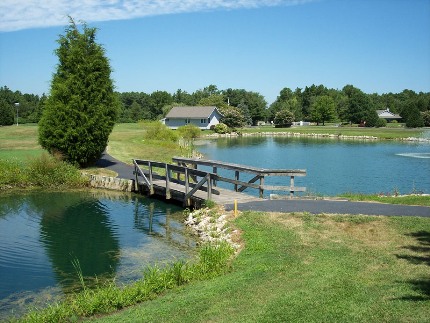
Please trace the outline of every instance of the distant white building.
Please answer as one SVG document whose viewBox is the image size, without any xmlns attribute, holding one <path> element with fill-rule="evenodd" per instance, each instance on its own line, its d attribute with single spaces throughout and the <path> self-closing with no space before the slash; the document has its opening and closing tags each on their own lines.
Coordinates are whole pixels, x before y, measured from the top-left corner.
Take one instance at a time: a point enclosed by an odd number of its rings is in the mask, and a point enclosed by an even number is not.
<svg viewBox="0 0 430 323">
<path fill-rule="evenodd" d="M 386 110 L 376 110 L 379 118 L 384 119 L 388 122 L 390 122 L 394 120 L 399 120 L 403 118 L 399 115 L 395 114 L 391 112 L 390 111 L 388 107 Z"/>
<path fill-rule="evenodd" d="M 193 124 L 201 129 L 210 129 L 211 126 L 214 126 L 220 122 L 222 115 L 215 106 L 181 106 L 177 107 L 173 107 L 162 121 L 165 125 L 172 129 L 176 129 L 181 126 L 189 124 Z"/>
</svg>

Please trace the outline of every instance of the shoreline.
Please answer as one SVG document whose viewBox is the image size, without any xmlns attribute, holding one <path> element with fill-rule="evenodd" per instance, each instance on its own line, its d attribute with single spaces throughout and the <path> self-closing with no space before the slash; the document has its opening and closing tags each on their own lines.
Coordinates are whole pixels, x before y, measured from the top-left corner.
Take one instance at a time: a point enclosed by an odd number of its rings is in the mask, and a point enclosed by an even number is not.
<svg viewBox="0 0 430 323">
<path fill-rule="evenodd" d="M 228 134 L 218 134 L 216 133 L 203 135 L 200 139 L 208 138 L 212 139 L 223 138 L 251 137 L 255 136 L 256 137 L 296 137 L 294 138 L 306 137 L 320 139 L 328 139 L 349 140 L 372 141 L 394 141 L 411 142 L 430 143 L 430 138 L 407 137 L 401 138 L 384 138 L 373 136 L 355 136 L 336 134 L 322 133 L 312 133 L 290 132 L 286 131 L 282 132 L 271 132 L 242 133 L 233 132 Z"/>
</svg>

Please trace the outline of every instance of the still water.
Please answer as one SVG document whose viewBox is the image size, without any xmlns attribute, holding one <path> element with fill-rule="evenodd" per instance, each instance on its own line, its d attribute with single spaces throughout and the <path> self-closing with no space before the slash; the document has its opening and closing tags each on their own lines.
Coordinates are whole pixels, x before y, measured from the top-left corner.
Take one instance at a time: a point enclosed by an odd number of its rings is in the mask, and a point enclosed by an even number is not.
<svg viewBox="0 0 430 323">
<path fill-rule="evenodd" d="M 396 192 L 403 194 L 415 192 L 430 193 L 430 143 L 408 143 L 384 141 L 353 141 L 325 139 L 278 137 L 240 137 L 216 139 L 198 142 L 196 149 L 205 155 L 206 159 L 219 160 L 265 168 L 282 169 L 306 169 L 307 173 L 306 177 L 296 177 L 296 186 L 305 186 L 310 194 L 335 195 L 348 192 L 359 193 L 377 193 L 392 194 Z M 289 178 L 268 178 L 265 182 L 272 185 L 289 185 Z"/>
<path fill-rule="evenodd" d="M 125 282 L 142 277 L 143 267 L 156 263 L 161 264 L 192 257 L 195 251 L 196 241 L 187 232 L 183 224 L 182 209 L 136 195 L 131 195 L 113 192 L 92 191 L 90 192 L 37 192 L 0 195 L 0 321 L 12 313 L 20 313 L 28 305 L 41 305 L 66 293 L 78 285 L 78 274 L 71 261 L 78 260 L 84 276 L 103 278 L 115 277 L 118 282 Z"/>
</svg>

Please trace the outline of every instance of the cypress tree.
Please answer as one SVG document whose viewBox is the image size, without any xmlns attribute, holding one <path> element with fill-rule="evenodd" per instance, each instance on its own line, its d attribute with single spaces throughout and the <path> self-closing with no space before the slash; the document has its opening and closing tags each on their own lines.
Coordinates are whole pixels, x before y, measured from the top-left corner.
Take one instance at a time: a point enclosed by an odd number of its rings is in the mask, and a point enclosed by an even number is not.
<svg viewBox="0 0 430 323">
<path fill-rule="evenodd" d="M 58 40 L 59 46 L 55 52 L 58 57 L 59 61 L 51 82 L 50 94 L 45 103 L 43 114 L 39 123 L 39 143 L 52 154 L 61 154 L 66 161 L 82 166 L 87 166 L 98 160 L 107 145 L 108 138 L 112 130 L 117 117 L 119 102 L 114 90 L 113 82 L 110 77 L 111 68 L 103 47 L 96 43 L 96 29 L 83 24 L 81 32 L 71 17 L 70 24 L 65 29 L 65 35 L 60 35 Z"/>
</svg>

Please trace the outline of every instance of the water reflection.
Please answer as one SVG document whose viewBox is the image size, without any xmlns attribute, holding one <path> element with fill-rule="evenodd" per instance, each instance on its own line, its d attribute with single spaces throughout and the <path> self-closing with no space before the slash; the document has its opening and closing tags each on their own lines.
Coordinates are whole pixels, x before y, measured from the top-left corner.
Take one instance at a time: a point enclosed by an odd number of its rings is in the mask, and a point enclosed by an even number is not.
<svg viewBox="0 0 430 323">
<path fill-rule="evenodd" d="M 40 231 L 40 239 L 50 259 L 57 280 L 65 290 L 73 286 L 79 285 L 78 276 L 72 262 L 75 259 L 79 261 L 83 276 L 87 277 L 114 276 L 118 265 L 119 245 L 118 237 L 116 237 L 109 218 L 109 214 L 105 206 L 98 200 L 91 199 L 85 200 L 78 204 L 73 204 L 61 209 L 47 207 L 43 210 Z M 58 199 L 62 199 L 61 195 Z"/>
<path fill-rule="evenodd" d="M 142 277 L 143 267 L 157 263 L 165 263 L 180 259 L 187 259 L 193 256 L 196 243 L 193 236 L 189 235 L 183 223 L 182 209 L 136 195 L 102 191 L 91 192 L 40 192 L 5 194 L 0 194 L 0 321 L 12 312 L 18 313 L 28 305 L 42 306 L 56 295 L 60 295 L 79 285 L 77 272 L 72 263 L 74 259 L 79 261 L 83 276 L 102 278 L 115 276 L 116 281 L 121 283 Z"/>
</svg>

